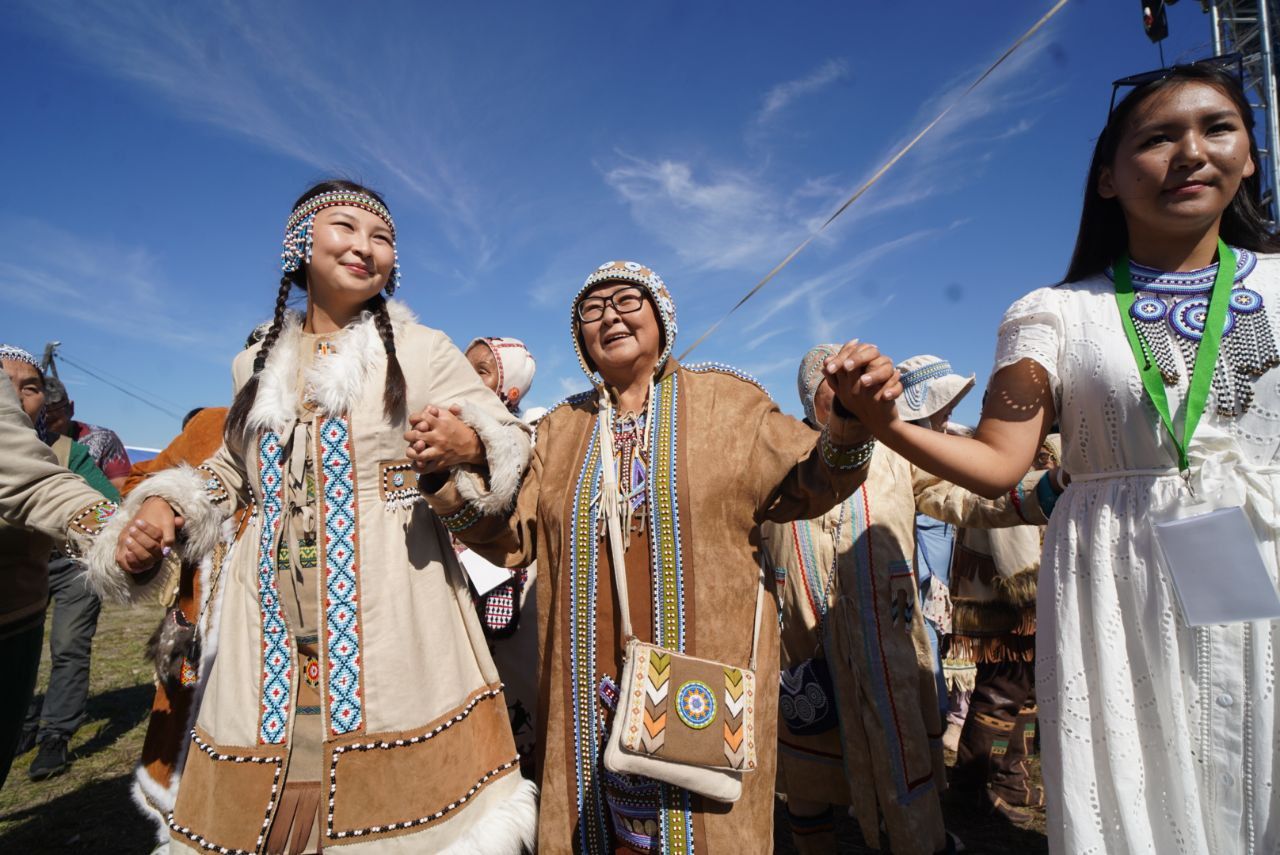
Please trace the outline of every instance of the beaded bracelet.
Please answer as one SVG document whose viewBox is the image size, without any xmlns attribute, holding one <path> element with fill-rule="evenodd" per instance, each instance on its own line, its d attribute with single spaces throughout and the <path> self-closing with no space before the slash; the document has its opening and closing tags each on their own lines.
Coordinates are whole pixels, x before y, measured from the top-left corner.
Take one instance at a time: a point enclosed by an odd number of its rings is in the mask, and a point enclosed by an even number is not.
<svg viewBox="0 0 1280 855">
<path fill-rule="evenodd" d="M 820 442 L 821 451 L 824 462 L 830 467 L 845 470 L 861 468 L 869 464 L 876 446 L 876 442 L 874 438 L 859 444 L 847 447 L 838 447 L 832 444 L 828 432 L 824 429 Z"/>
</svg>

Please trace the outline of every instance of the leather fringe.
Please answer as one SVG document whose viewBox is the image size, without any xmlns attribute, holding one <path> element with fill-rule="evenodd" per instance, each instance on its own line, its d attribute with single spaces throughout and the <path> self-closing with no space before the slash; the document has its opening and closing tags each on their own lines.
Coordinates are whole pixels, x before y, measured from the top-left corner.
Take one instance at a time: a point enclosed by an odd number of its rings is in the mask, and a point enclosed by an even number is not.
<svg viewBox="0 0 1280 855">
<path fill-rule="evenodd" d="M 975 663 L 993 664 L 1003 662 L 1035 662 L 1035 640 L 1034 635 L 1005 634 L 997 637 L 976 637 L 953 635 L 948 638 L 948 658 L 967 659 Z"/>
<path fill-rule="evenodd" d="M 265 850 L 266 855 L 302 855 L 316 828 L 316 821 L 320 803 L 321 787 L 320 782 L 286 783 L 273 823 L 267 838 Z M 323 852 L 322 840 L 315 851 Z"/>
</svg>

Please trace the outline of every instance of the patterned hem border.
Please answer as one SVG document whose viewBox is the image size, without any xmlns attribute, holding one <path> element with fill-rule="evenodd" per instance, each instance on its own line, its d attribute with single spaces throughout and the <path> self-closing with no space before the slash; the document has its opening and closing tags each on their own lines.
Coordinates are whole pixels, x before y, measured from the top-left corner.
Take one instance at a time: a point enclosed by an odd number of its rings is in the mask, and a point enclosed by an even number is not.
<svg viewBox="0 0 1280 855">
<path fill-rule="evenodd" d="M 845 470 L 857 469 L 868 465 L 872 459 L 876 446 L 876 441 L 872 439 L 854 446 L 838 447 L 832 443 L 828 432 L 824 428 L 820 440 L 820 451 L 824 462 L 831 468 Z"/>
<path fill-rule="evenodd" d="M 280 790 L 280 778 L 283 771 L 283 763 L 281 758 L 225 754 L 218 752 L 200 738 L 196 730 L 192 729 L 190 733 L 192 740 L 199 749 L 215 760 L 239 763 L 275 764 L 275 770 L 271 790 L 271 798 L 268 804 L 255 849 L 261 848 L 265 838 Z M 230 848 L 212 842 L 187 827 L 178 825 L 174 820 L 174 812 L 169 812 L 166 817 L 169 828 L 187 838 L 205 850 L 220 853 L 220 855 L 254 855 L 248 850 Z"/>
<path fill-rule="evenodd" d="M 520 763 L 518 755 L 510 761 L 483 775 L 476 784 L 461 797 L 434 814 L 421 818 L 380 826 L 334 832 L 334 810 L 337 785 L 337 765 L 339 757 L 347 751 L 367 751 L 409 746 L 427 741 L 467 718 L 480 702 L 495 697 L 502 692 L 502 685 L 483 691 L 473 698 L 456 714 L 429 732 L 406 739 L 397 739 L 390 741 L 378 740 L 335 747 L 329 768 L 329 795 L 326 822 L 326 834 L 329 839 L 336 840 L 410 828 L 433 821 L 458 808 L 473 796 L 486 783 L 496 775 Z"/>
</svg>

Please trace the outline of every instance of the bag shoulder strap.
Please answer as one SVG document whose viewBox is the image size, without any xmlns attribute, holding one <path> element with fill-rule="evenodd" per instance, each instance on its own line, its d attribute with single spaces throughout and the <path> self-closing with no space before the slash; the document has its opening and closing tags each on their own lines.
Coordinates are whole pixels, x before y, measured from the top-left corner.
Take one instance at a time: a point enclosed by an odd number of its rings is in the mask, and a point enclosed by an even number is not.
<svg viewBox="0 0 1280 855">
<path fill-rule="evenodd" d="M 609 541 L 614 583 L 621 613 L 621 622 L 624 644 L 634 637 L 630 614 L 628 590 L 626 579 L 625 557 L 622 545 L 623 541 L 619 519 L 614 515 L 610 515 L 607 521 L 607 536 Z M 762 552 L 757 589 L 749 666 L 749 670 L 755 672 L 757 665 L 757 649 L 762 620 L 764 593 L 767 580 Z"/>
</svg>

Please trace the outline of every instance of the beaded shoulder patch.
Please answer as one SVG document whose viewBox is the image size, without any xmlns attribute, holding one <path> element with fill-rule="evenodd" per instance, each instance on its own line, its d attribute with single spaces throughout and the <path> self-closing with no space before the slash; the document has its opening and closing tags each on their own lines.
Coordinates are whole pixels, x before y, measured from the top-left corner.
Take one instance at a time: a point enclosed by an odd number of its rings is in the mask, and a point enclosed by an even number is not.
<svg viewBox="0 0 1280 855">
<path fill-rule="evenodd" d="M 696 363 L 680 366 L 686 371 L 697 374 L 716 373 L 728 375 L 749 383 L 757 387 L 772 400 L 773 398 L 768 389 L 757 379 L 751 375 L 732 366 L 722 363 L 710 361 L 708 362 Z"/>
</svg>

